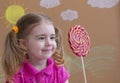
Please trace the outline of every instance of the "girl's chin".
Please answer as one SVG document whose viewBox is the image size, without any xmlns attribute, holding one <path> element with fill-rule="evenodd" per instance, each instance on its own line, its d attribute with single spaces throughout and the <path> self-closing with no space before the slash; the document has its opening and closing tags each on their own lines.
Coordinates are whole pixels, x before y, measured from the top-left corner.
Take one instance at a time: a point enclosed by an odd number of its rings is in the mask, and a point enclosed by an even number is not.
<svg viewBox="0 0 120 83">
<path fill-rule="evenodd" d="M 42 54 L 44 55 L 39 58 L 42 58 L 47 59 L 51 57 L 53 55 L 51 54 Z"/>
</svg>

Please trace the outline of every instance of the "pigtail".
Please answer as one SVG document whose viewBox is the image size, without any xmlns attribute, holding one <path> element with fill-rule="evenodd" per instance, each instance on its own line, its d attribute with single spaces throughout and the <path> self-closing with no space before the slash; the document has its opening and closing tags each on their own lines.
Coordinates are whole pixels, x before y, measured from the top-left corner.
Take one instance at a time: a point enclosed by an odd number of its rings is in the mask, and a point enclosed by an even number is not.
<svg viewBox="0 0 120 83">
<path fill-rule="evenodd" d="M 55 27 L 56 38 L 57 48 L 54 54 L 53 53 L 53 57 L 58 66 L 63 65 L 64 65 L 64 60 L 63 51 L 62 42 L 61 35 L 58 29 Z"/>
<path fill-rule="evenodd" d="M 16 34 L 13 30 L 9 32 L 6 39 L 4 51 L 4 55 L 2 57 L 2 61 L 3 69 L 5 73 L 5 75 L 8 80 L 11 79 L 13 75 L 17 72 L 18 68 L 22 65 L 23 61 L 24 60 L 22 51 L 19 47 L 18 42 L 16 35 Z"/>
</svg>

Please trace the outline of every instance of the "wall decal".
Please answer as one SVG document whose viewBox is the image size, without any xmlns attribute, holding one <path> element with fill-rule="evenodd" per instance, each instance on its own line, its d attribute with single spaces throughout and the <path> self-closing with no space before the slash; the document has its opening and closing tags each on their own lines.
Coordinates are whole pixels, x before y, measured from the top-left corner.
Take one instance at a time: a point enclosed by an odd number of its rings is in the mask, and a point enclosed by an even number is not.
<svg viewBox="0 0 120 83">
<path fill-rule="evenodd" d="M 62 19 L 66 21 L 67 20 L 72 21 L 78 18 L 78 12 L 74 10 L 67 9 L 66 11 L 61 12 L 61 15 Z"/>
<path fill-rule="evenodd" d="M 16 24 L 17 20 L 22 16 L 25 14 L 24 8 L 22 6 L 18 5 L 12 5 L 8 6 L 5 12 L 5 16 L 6 20 L 10 22 L 12 24 Z"/>
<path fill-rule="evenodd" d="M 88 4 L 92 6 L 92 7 L 105 8 L 110 8 L 116 5 L 120 0 L 88 0 Z"/>
<path fill-rule="evenodd" d="M 85 60 L 85 68 L 90 72 L 91 72 L 92 75 L 96 78 L 101 79 L 105 78 L 105 76 L 109 73 L 107 72 L 112 72 L 113 68 L 114 70 L 116 66 L 115 64 L 117 61 L 116 55 L 115 57 L 114 54 L 118 51 L 117 48 L 114 47 L 109 45 L 102 45 L 100 46 L 96 46 L 91 48 L 91 50 L 88 55 L 84 60 Z M 79 72 L 80 70 L 82 73 L 82 66 L 81 59 L 77 57 L 74 57 L 74 59 L 71 55 L 70 57 L 69 54 L 65 53 L 65 56 L 67 56 L 67 63 L 69 63 L 69 70 L 72 74 L 75 73 Z M 73 66 L 74 64 L 74 68 Z"/>
<path fill-rule="evenodd" d="M 51 8 L 56 7 L 60 5 L 60 0 L 40 0 L 40 6 L 47 8 Z"/>
</svg>

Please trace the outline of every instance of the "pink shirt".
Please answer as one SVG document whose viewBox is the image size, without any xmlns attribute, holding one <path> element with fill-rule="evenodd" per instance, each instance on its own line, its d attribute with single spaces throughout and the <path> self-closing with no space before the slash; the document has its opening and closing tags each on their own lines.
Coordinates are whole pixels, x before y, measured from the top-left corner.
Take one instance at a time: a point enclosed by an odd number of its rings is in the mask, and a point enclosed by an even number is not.
<svg viewBox="0 0 120 83">
<path fill-rule="evenodd" d="M 53 59 L 49 58 L 51 59 L 48 59 L 47 63 L 47 67 L 44 69 L 40 71 L 34 68 L 30 63 L 26 61 L 23 65 L 22 70 L 21 68 L 20 72 L 17 73 L 14 77 L 14 79 L 15 83 L 65 83 L 65 82 L 69 77 L 70 76 L 68 72 L 64 67 L 64 66 L 57 67 L 54 62 Z"/>
</svg>

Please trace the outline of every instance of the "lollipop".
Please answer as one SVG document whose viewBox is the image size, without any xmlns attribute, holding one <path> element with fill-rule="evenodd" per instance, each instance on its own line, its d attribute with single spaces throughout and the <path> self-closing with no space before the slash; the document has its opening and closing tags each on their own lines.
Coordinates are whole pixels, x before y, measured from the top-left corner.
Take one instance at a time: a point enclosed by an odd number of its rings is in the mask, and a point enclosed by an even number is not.
<svg viewBox="0 0 120 83">
<path fill-rule="evenodd" d="M 88 34 L 83 27 L 79 25 L 75 25 L 75 26 L 71 28 L 68 34 L 68 39 L 70 46 L 73 51 L 77 56 L 81 57 L 83 71 L 85 83 L 87 83 L 86 75 L 85 70 L 83 58 L 84 57 L 87 55 L 90 49 L 90 39 Z"/>
<path fill-rule="evenodd" d="M 69 40 L 70 46 L 74 53 L 78 56 L 80 56 L 85 57 L 88 53 L 90 49 L 90 39 L 87 32 L 86 32 L 84 28 L 79 25 L 75 25 L 75 26 L 71 28 L 69 34 L 68 33 L 69 38 L 68 36 Z"/>
</svg>

